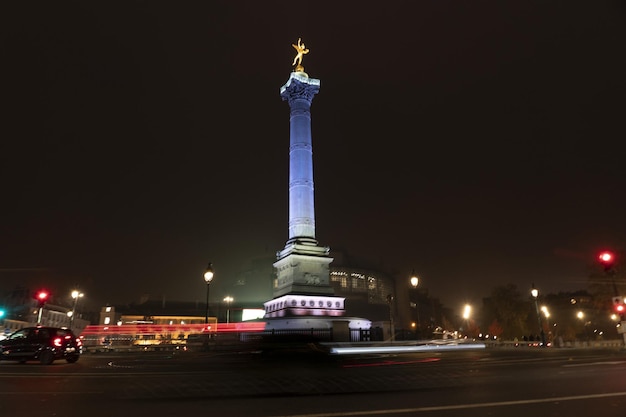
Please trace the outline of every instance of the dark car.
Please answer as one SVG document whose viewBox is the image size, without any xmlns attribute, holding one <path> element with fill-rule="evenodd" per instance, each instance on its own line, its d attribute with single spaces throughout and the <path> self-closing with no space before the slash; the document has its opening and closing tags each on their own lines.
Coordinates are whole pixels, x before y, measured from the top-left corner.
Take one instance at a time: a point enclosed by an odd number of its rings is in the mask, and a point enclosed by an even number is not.
<svg viewBox="0 0 626 417">
<path fill-rule="evenodd" d="M 60 359 L 64 359 L 69 363 L 73 363 L 78 360 L 82 351 L 82 341 L 74 335 L 72 331 L 66 328 L 42 327 L 34 327 L 24 328 L 13 333 L 7 338 L 0 341 L 0 360 L 13 360 L 23 363 L 29 360 L 38 360 L 42 364 L 50 364 L 55 360 Z"/>
</svg>

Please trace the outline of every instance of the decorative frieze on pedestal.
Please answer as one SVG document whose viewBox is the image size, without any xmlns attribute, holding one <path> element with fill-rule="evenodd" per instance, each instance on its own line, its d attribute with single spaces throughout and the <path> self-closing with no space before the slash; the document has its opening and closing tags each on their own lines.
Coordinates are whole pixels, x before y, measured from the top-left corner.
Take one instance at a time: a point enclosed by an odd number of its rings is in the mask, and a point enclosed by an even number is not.
<svg viewBox="0 0 626 417">
<path fill-rule="evenodd" d="M 314 316 L 329 316 L 334 317 L 343 316 L 345 309 L 345 298 L 332 296 L 310 295 L 303 295 L 289 294 L 264 303 L 266 317 Z"/>
</svg>

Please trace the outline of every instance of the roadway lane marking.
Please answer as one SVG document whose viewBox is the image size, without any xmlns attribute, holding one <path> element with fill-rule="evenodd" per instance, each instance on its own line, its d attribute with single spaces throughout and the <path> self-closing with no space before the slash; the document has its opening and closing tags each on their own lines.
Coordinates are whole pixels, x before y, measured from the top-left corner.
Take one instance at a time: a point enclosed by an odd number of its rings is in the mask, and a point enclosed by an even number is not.
<svg viewBox="0 0 626 417">
<path fill-rule="evenodd" d="M 626 364 L 626 361 L 604 361 L 602 362 L 593 362 L 589 363 L 573 364 L 568 364 L 562 366 L 564 367 L 580 367 L 587 366 L 608 365 L 615 365 Z"/>
<path fill-rule="evenodd" d="M 402 365 L 420 363 L 437 362 L 441 360 L 438 358 L 428 358 L 423 360 L 403 361 L 396 361 L 386 360 L 378 362 L 350 364 L 342 365 L 342 368 L 371 367 L 380 366 L 385 366 Z"/>
<path fill-rule="evenodd" d="M 390 409 L 338 412 L 326 413 L 300 414 L 273 416 L 274 417 L 335 417 L 358 416 L 385 415 L 438 411 L 474 408 L 482 408 L 523 405 L 543 403 L 559 402 L 616 397 L 626 396 L 626 392 L 617 392 L 615 393 L 593 394 L 585 395 L 522 400 L 469 404 L 440 406 L 422 407 L 398 409 Z"/>
</svg>

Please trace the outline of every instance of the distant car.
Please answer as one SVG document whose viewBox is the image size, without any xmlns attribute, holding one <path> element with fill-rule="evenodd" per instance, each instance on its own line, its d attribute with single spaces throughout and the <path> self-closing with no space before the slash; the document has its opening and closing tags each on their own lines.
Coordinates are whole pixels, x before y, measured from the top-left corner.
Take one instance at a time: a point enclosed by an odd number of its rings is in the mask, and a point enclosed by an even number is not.
<svg viewBox="0 0 626 417">
<path fill-rule="evenodd" d="M 5 339 L 0 341 L 0 360 L 11 360 L 23 363 L 29 360 L 37 360 L 42 364 L 48 365 L 53 363 L 56 359 L 64 359 L 69 363 L 73 363 L 78 360 L 82 352 L 82 342 L 74 335 L 72 331 L 66 328 L 42 327 L 30 327 L 21 329 L 11 334 Z"/>
</svg>

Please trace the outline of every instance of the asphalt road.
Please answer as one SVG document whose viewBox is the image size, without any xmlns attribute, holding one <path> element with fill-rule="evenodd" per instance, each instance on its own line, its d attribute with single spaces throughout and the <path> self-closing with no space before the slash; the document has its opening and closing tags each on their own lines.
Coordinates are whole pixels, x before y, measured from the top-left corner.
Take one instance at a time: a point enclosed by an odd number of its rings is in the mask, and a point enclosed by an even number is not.
<svg viewBox="0 0 626 417">
<path fill-rule="evenodd" d="M 519 348 L 515 349 L 481 349 L 459 352 L 430 352 L 395 355 L 367 354 L 352 356 L 330 356 L 315 352 L 290 354 L 283 352 L 269 354 L 226 352 L 178 352 L 170 353 L 148 352 L 111 354 L 85 354 L 75 365 L 58 361 L 49 366 L 32 363 L 0 362 L 0 415 L 15 416 L 212 416 L 307 417 L 338 416 L 529 416 L 587 416 L 624 417 L 626 413 L 626 350 L 607 350 Z"/>
</svg>

